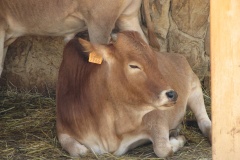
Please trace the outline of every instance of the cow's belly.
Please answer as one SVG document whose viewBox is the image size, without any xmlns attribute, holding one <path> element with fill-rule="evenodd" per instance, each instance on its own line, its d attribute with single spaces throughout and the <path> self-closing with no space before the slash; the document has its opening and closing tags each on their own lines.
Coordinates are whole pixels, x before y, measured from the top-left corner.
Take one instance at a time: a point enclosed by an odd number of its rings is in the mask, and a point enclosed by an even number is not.
<svg viewBox="0 0 240 160">
<path fill-rule="evenodd" d="M 40 32 L 41 35 L 60 36 L 65 36 L 65 37 L 69 35 L 74 35 L 78 33 L 79 32 L 87 30 L 87 28 L 85 22 L 81 19 L 75 16 L 69 16 L 65 18 L 64 21 L 59 21 L 57 22 L 53 25 L 48 28 L 43 28 Z M 37 31 L 33 31 L 34 33 L 32 34 L 39 34 L 35 32 Z"/>
<path fill-rule="evenodd" d="M 25 35 L 32 35 L 51 36 L 60 36 L 69 37 L 69 35 L 72 39 L 74 35 L 79 32 L 86 30 L 87 28 L 84 21 L 82 19 L 75 16 L 69 16 L 65 18 L 60 20 L 52 20 L 51 22 L 46 20 L 44 23 L 44 21 L 39 23 L 33 21 L 32 24 L 26 24 L 20 23 L 12 18 L 10 16 L 7 21 L 8 23 L 8 28 L 6 32 L 6 36 L 5 40 L 7 40 L 11 38 L 16 38 Z"/>
</svg>

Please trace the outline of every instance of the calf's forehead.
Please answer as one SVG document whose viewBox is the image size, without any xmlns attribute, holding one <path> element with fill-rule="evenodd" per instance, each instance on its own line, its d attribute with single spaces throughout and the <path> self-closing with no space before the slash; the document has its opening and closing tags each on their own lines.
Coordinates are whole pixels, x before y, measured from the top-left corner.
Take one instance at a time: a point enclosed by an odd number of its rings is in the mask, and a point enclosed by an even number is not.
<svg viewBox="0 0 240 160">
<path fill-rule="evenodd" d="M 118 34 L 118 38 L 114 45 L 118 53 L 116 54 L 128 61 L 135 61 L 145 63 L 157 63 L 157 58 L 154 52 L 149 46 L 140 36 L 137 32 L 124 32 Z"/>
</svg>

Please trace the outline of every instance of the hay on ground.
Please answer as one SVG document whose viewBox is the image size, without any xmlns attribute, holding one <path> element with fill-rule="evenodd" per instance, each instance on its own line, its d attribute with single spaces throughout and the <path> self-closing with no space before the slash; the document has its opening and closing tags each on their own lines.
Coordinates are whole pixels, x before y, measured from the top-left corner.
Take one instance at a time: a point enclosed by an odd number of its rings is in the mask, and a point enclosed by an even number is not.
<svg viewBox="0 0 240 160">
<path fill-rule="evenodd" d="M 16 160 L 31 159 L 55 159 L 59 160 L 64 159 L 71 159 L 71 157 L 63 150 L 59 144 L 56 136 L 55 121 L 55 95 L 44 96 L 38 93 L 26 92 L 19 91 L 16 89 L 12 89 L 0 88 L 0 130 L 1 128 L 0 137 L 0 159 Z M 194 159 L 211 159 L 211 147 L 206 138 L 204 138 L 197 127 L 193 125 L 192 126 L 184 125 L 181 134 L 185 135 L 188 141 L 185 146 L 172 157 L 168 158 L 169 160 L 178 159 L 189 160 Z M 137 148 L 120 157 L 117 157 L 111 154 L 97 155 L 90 153 L 87 155 L 76 159 L 124 159 L 160 159 L 154 154 L 152 144 L 148 144 Z M 189 120 L 194 121 L 194 117 L 192 113 L 188 112 L 185 120 Z M 209 96 L 205 95 L 205 99 L 210 99 Z M 210 107 L 208 107 L 208 111 L 210 114 Z"/>
</svg>

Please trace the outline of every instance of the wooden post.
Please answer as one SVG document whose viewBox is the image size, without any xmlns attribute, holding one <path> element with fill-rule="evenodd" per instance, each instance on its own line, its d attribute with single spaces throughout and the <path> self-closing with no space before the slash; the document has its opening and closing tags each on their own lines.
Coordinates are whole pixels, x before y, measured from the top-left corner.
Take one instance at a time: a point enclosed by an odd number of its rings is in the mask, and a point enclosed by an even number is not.
<svg viewBox="0 0 240 160">
<path fill-rule="evenodd" d="M 213 127 L 212 134 L 213 160 L 236 160 L 240 159 L 240 0 L 211 0 L 210 22 L 211 24 L 211 72 L 212 82 L 211 80 L 212 92 L 212 125 Z"/>
</svg>

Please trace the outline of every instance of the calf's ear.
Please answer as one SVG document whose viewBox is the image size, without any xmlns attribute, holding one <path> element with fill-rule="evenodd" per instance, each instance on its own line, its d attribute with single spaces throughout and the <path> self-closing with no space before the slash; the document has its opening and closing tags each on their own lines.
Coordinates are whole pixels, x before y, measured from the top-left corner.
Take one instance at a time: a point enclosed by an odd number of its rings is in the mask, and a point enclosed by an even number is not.
<svg viewBox="0 0 240 160">
<path fill-rule="evenodd" d="M 104 50 L 100 49 L 101 48 L 99 44 L 98 48 L 97 45 L 94 45 L 90 43 L 90 42 L 80 38 L 78 40 L 82 47 L 83 47 L 83 51 L 84 53 L 88 58 L 88 62 L 97 64 L 101 64 L 103 60 L 104 55 L 102 54 L 104 53 L 100 53 Z"/>
<path fill-rule="evenodd" d="M 83 46 L 84 50 L 84 52 L 88 52 L 89 53 L 93 51 L 94 49 L 93 45 L 88 41 L 80 38 L 78 40 L 81 45 Z"/>
</svg>

